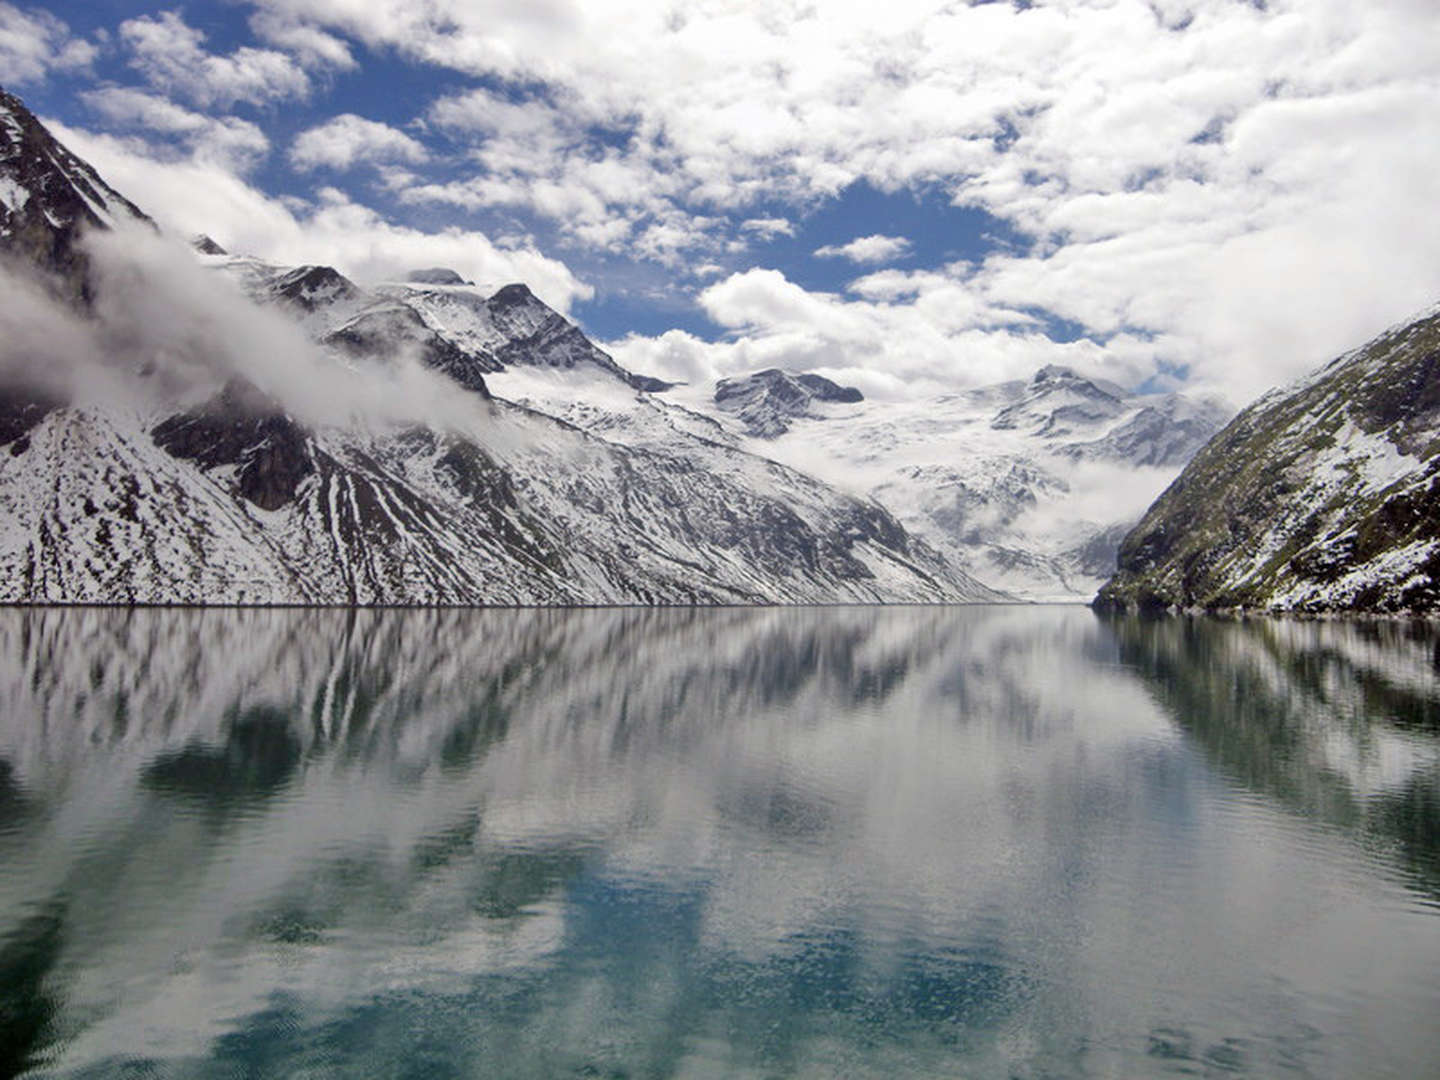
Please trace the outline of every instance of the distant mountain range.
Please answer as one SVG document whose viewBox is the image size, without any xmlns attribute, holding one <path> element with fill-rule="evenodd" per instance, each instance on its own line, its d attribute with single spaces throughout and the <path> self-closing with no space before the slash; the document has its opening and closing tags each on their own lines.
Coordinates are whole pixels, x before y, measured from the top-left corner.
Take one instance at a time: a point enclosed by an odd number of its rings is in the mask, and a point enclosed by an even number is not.
<svg viewBox="0 0 1440 1080">
<path fill-rule="evenodd" d="M 69 312 L 75 336 L 100 335 L 107 345 L 83 379 L 54 377 L 76 361 L 38 332 L 24 346 L 5 342 L 0 428 L 0 600 L 15 602 L 460 604 L 964 601 L 999 597 L 900 525 L 883 506 L 693 431 L 695 419 L 652 398 L 661 383 L 626 371 L 520 284 L 486 296 L 441 274 L 365 290 L 328 267 L 284 268 L 228 256 L 211 240 L 196 257 L 234 278 L 273 314 L 223 320 L 234 286 L 184 281 L 181 299 L 211 304 L 208 290 L 223 292 L 199 319 L 170 296 L 139 312 L 105 290 L 141 288 L 166 274 L 100 272 L 97 262 L 125 256 L 85 238 L 114 227 L 151 229 L 148 218 L 54 140 L 15 96 L 0 95 L 0 248 L 45 278 L 54 307 Z M 545 372 L 633 397 L 673 433 L 651 446 L 625 445 L 489 394 L 487 375 L 520 369 Z M 416 370 L 449 376 L 444 420 L 306 416 L 286 395 L 307 379 L 308 404 L 366 400 L 366 386 L 408 386 Z M 317 343 L 295 351 L 275 311 Z M 113 393 L 76 391 L 99 381 Z"/>
<path fill-rule="evenodd" d="M 1024 599 L 1088 601 L 1114 569 L 1117 545 L 1148 504 L 1230 415 L 1223 405 L 1178 394 L 1133 394 L 1110 382 L 1085 378 L 1067 368 L 1051 366 L 1026 379 L 919 401 L 880 402 L 817 375 L 770 370 L 720 381 L 716 386 L 675 386 L 662 395 L 667 406 L 685 409 L 689 431 L 776 460 L 884 505 L 906 528 L 978 578 Z M 497 393 L 618 441 L 651 446 L 657 437 L 657 401 L 599 392 L 595 386 L 515 370 L 489 379 Z"/>
<path fill-rule="evenodd" d="M 54 139 L 17 98 L 0 90 L 0 247 L 10 281 L 0 375 L 0 602 L 405 604 L 796 603 L 1089 599 L 1108 609 L 1434 610 L 1440 547 L 1440 311 L 1429 312 L 1226 421 L 1225 405 L 1176 393 L 1136 393 L 1055 365 L 1022 379 L 920 401 L 875 401 L 816 372 L 761 371 L 709 385 L 678 385 L 628 370 L 519 282 L 488 293 L 443 266 L 418 269 L 399 281 L 361 286 L 328 265 L 274 266 L 199 236 L 183 256 L 140 209 Z M 161 265 L 176 256 L 199 264 L 200 274 Z"/>
</svg>

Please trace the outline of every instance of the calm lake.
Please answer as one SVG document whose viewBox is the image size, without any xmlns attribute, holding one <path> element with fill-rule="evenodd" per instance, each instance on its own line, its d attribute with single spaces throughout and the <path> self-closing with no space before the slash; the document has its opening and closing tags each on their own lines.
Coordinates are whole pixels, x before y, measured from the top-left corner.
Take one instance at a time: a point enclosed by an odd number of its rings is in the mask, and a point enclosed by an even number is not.
<svg viewBox="0 0 1440 1080">
<path fill-rule="evenodd" d="M 1105 620 L 1080 607 L 998 607 L 558 611 L 0 610 L 0 1073 L 76 1077 L 1144 1077 L 1149 1076 L 1440 1077 L 1440 637 L 1415 625 L 1185 619 Z"/>
</svg>

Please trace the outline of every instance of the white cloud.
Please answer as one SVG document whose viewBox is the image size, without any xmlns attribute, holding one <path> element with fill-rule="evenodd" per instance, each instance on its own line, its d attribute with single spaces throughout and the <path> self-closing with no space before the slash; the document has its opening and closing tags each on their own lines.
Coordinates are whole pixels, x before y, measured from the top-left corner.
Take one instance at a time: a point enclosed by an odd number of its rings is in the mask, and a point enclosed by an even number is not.
<svg viewBox="0 0 1440 1080">
<path fill-rule="evenodd" d="M 289 155 L 291 163 L 303 172 L 322 167 L 344 170 L 361 163 L 398 163 L 418 164 L 428 160 L 428 153 L 423 145 L 403 132 L 385 124 L 346 113 L 305 131 L 296 137 Z"/>
<path fill-rule="evenodd" d="M 873 234 L 854 239 L 843 245 L 827 245 L 815 250 L 814 255 L 823 258 L 843 258 L 859 264 L 878 264 L 892 261 L 908 253 L 912 245 L 907 238 Z"/>
<path fill-rule="evenodd" d="M 214 118 L 188 110 L 165 99 L 134 88 L 107 87 L 99 90 L 83 92 L 80 97 L 89 106 L 117 125 L 138 127 L 162 135 L 179 137 L 190 154 L 198 161 L 211 163 L 242 173 L 252 169 L 269 153 L 269 141 L 257 125 L 235 117 Z"/>
<path fill-rule="evenodd" d="M 394 278 L 413 268 L 439 265 L 453 267 L 465 278 L 496 287 L 512 281 L 524 281 L 548 304 L 563 312 L 594 292 L 558 260 L 547 257 L 528 244 L 505 246 L 482 233 L 454 228 L 428 232 L 394 224 L 335 189 L 325 189 L 318 204 L 271 198 L 220 166 L 199 160 L 178 162 L 159 159 L 127 141 L 45 121 L 57 138 L 98 169 L 108 182 L 131 197 L 169 231 L 180 237 L 205 232 L 232 252 L 249 254 L 282 264 L 326 263 L 363 282 Z"/>
<path fill-rule="evenodd" d="M 756 234 L 763 240 L 769 240 L 781 235 L 793 237 L 796 233 L 793 223 L 785 218 L 767 217 L 765 218 L 750 218 L 741 222 L 740 227 L 742 231 Z"/>
<path fill-rule="evenodd" d="M 313 26 L 303 24 L 273 12 L 260 11 L 250 18 L 250 27 L 261 40 L 293 54 L 308 68 L 332 68 L 346 71 L 355 70 L 358 66 L 347 44 L 339 38 Z"/>
<path fill-rule="evenodd" d="M 940 191 L 960 205 L 982 207 L 1037 241 L 1034 249 L 993 256 L 963 281 L 985 309 L 1047 308 L 1100 334 L 1154 342 L 1150 365 L 1188 363 L 1199 381 L 1257 390 L 1309 367 L 1440 294 L 1440 224 L 1434 223 L 1430 177 L 1440 174 L 1440 7 L 1429 0 L 1272 0 L 1263 6 L 1226 0 L 1052 0 L 1027 6 L 899 0 L 890 4 L 777 5 L 764 0 L 650 5 L 611 0 L 582 4 L 504 0 L 481 8 L 461 0 L 259 0 L 264 12 L 454 70 L 538 88 L 532 102 L 487 95 L 456 99 L 432 116 L 473 149 L 478 177 L 422 196 L 534 207 L 605 243 L 628 242 L 671 262 L 714 249 L 754 207 L 795 206 L 797 216 L 860 178 L 879 190 Z M 1030 335 L 1001 331 L 987 360 L 953 348 L 930 356 L 934 377 L 966 381 L 972 368 L 1031 363 Z M 903 279 L 871 276 L 851 304 L 916 312 L 955 283 L 910 280 L 911 295 L 880 296 Z M 751 340 L 754 352 L 777 349 L 774 335 Z M 588 137 L 596 127 L 619 134 L 605 141 Z"/>
<path fill-rule="evenodd" d="M 669 330 L 655 338 L 632 334 L 621 340 L 605 344 L 604 348 L 629 370 L 645 372 L 669 381 L 705 385 L 717 380 L 728 366 L 721 359 L 726 349 L 707 342 L 685 331 Z"/>
<path fill-rule="evenodd" d="M 706 248 L 714 242 L 706 233 L 717 222 L 681 209 L 671 197 L 676 183 L 659 162 L 624 152 L 605 140 L 608 132 L 594 127 L 600 118 L 588 113 L 581 101 L 561 95 L 561 101 L 513 100 L 484 88 L 436 100 L 428 111 L 426 120 L 459 141 L 472 140 L 470 156 L 481 172 L 464 180 L 419 185 L 402 193 L 403 200 L 413 203 L 447 204 L 470 210 L 500 206 L 524 208 L 554 223 L 570 239 L 605 250 L 626 242 L 630 253 L 676 266 L 683 252 Z"/>
<path fill-rule="evenodd" d="M 88 68 L 98 54 L 97 46 L 83 39 L 73 37 L 67 24 L 45 10 L 23 10 L 10 3 L 0 2 L 0 68 L 5 83 L 20 85 L 41 82 L 51 70 L 70 71 Z"/>
<path fill-rule="evenodd" d="M 308 97 L 311 83 L 305 71 L 286 53 L 244 46 L 227 56 L 217 56 L 204 50 L 205 34 L 187 25 L 176 11 L 166 11 L 157 17 L 141 16 L 121 23 L 119 35 L 131 51 L 130 65 L 159 90 L 184 96 L 202 106 L 229 106 L 241 101 L 256 104 Z"/>
<path fill-rule="evenodd" d="M 703 289 L 698 299 L 707 316 L 732 332 L 726 339 L 710 343 L 686 332 L 672 331 L 651 339 L 635 334 L 606 346 L 623 364 L 668 378 L 700 383 L 772 366 L 794 371 L 820 371 L 880 400 L 919 397 L 1030 374 L 1045 364 L 1058 363 L 1123 382 L 1136 382 L 1149 357 L 1136 358 L 1131 350 L 1102 348 L 1089 340 L 1060 345 L 1041 333 L 1030 316 L 986 303 L 965 279 L 963 267 L 915 275 L 909 287 L 884 300 L 854 299 L 806 290 L 774 269 L 755 269 L 732 275 Z"/>
</svg>

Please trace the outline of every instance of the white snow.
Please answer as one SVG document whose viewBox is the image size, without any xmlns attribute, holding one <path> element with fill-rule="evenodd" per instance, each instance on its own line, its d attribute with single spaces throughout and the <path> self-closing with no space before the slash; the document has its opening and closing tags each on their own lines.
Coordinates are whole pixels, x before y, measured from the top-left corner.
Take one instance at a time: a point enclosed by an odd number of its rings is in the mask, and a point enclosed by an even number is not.
<svg viewBox="0 0 1440 1080">
<path fill-rule="evenodd" d="M 28 202 L 31 196 L 30 191 L 19 183 L 15 178 L 0 174 L 0 204 L 4 205 L 7 210 L 13 213 L 23 208 Z"/>
</svg>

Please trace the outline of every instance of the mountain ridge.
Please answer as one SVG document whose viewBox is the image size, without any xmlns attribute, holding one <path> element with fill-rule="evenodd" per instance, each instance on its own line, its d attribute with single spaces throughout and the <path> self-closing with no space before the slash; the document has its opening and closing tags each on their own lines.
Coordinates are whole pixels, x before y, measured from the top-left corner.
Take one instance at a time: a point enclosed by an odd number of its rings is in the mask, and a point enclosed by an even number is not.
<svg viewBox="0 0 1440 1080">
<path fill-rule="evenodd" d="M 522 284 L 487 295 L 453 282 L 401 282 L 366 290 L 326 265 L 282 267 L 125 233 L 122 242 L 100 242 L 111 226 L 155 232 L 148 218 L 125 199 L 110 216 L 38 217 L 53 234 L 41 245 L 13 230 L 0 236 L 0 248 L 42 274 L 63 272 L 87 299 L 51 305 L 41 313 L 95 345 L 93 356 L 15 355 L 19 364 L 89 365 L 78 382 L 120 388 L 121 397 L 28 397 L 8 371 L 0 405 L 0 602 L 159 604 L 632 604 L 948 602 L 1002 598 L 907 533 L 884 508 L 726 443 L 692 435 L 690 419 L 650 445 L 622 445 L 560 419 L 489 395 L 486 375 L 522 371 L 645 399 L 664 383 L 625 370 Z M 27 187 L 64 192 L 74 174 L 95 192 L 111 192 L 87 165 L 56 152 L 23 174 L 14 155 L 0 160 L 0 175 L 18 208 L 41 205 Z M 5 99 L 14 146 L 44 130 L 15 98 Z M 174 261 L 179 257 L 231 272 L 202 281 Z M 145 275 L 117 271 L 148 259 Z M 405 415 L 409 394 L 421 415 Z"/>
</svg>

